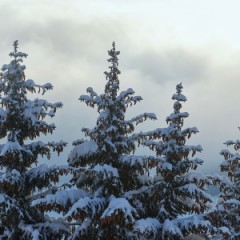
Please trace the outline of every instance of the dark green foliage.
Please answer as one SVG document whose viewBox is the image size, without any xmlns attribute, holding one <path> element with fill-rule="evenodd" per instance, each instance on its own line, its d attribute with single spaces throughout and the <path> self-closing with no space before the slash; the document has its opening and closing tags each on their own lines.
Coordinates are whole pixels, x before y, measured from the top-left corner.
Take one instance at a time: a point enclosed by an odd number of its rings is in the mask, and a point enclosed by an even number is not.
<svg viewBox="0 0 240 240">
<path fill-rule="evenodd" d="M 110 62 L 109 72 L 105 72 L 107 82 L 104 93 L 99 96 L 90 86 L 87 90 L 88 94 L 80 96 L 80 100 L 86 103 L 88 106 L 97 108 L 99 115 L 96 126 L 91 129 L 83 127 L 83 131 L 90 140 L 77 141 L 68 159 L 69 165 L 74 168 L 72 183 L 80 189 L 86 190 L 86 195 L 73 205 L 67 215 L 68 219 L 76 222 L 80 225 L 76 230 L 72 238 L 77 239 L 83 237 L 87 239 L 135 239 L 138 230 L 134 230 L 137 220 L 148 216 L 147 210 L 143 207 L 149 204 L 147 192 L 147 188 L 152 179 L 148 174 L 150 168 L 156 166 L 156 158 L 131 155 L 136 149 L 137 144 L 144 138 L 143 134 L 134 134 L 135 125 L 141 123 L 147 119 L 156 119 L 154 114 L 145 113 L 128 120 L 125 119 L 125 114 L 128 108 L 143 99 L 139 96 L 134 96 L 134 91 L 130 88 L 119 93 L 119 81 L 118 76 L 120 72 L 118 68 L 118 56 L 120 52 L 115 49 L 115 43 L 108 53 L 110 57 L 107 62 Z M 153 230 L 157 233 L 157 227 Z"/>
<path fill-rule="evenodd" d="M 45 188 L 51 186 L 51 182 L 60 170 L 56 167 L 52 169 L 49 167 L 42 165 L 35 167 L 38 163 L 38 156 L 44 156 L 50 157 L 51 147 L 58 152 L 61 152 L 66 143 L 62 142 L 56 143 L 44 143 L 40 141 L 32 141 L 42 134 L 51 134 L 55 128 L 55 124 L 49 124 L 43 120 L 46 116 L 53 117 L 57 108 L 62 107 L 62 103 L 49 103 L 45 100 L 37 99 L 29 100 L 27 93 L 35 93 L 37 89 L 43 93 L 53 88 L 51 84 L 37 85 L 32 79 L 26 80 L 24 72 L 25 66 L 21 64 L 27 54 L 18 51 L 18 43 L 16 40 L 13 45 L 15 50 L 9 54 L 14 59 L 8 64 L 3 65 L 0 80 L 0 104 L 2 107 L 0 110 L 0 137 L 4 143 L 0 147 L 0 215 L 1 223 L 0 235 L 2 239 L 47 239 L 60 239 L 68 234 L 67 226 L 60 222 L 56 222 L 44 215 L 44 213 L 32 205 L 32 201 L 37 199 L 38 195 L 38 190 L 45 190 Z"/>
<path fill-rule="evenodd" d="M 198 165 L 203 163 L 203 161 L 197 158 L 193 159 L 192 157 L 198 152 L 203 151 L 200 145 L 195 146 L 186 144 L 187 140 L 191 137 L 192 134 L 196 134 L 198 131 L 197 127 L 183 129 L 184 121 L 189 115 L 187 112 L 181 112 L 182 105 L 187 99 L 182 93 L 182 84 L 178 84 L 176 87 L 176 92 L 171 99 L 175 100 L 173 108 L 174 112 L 169 115 L 166 119 L 168 126 L 165 128 L 160 128 L 148 133 L 149 139 L 144 142 L 144 145 L 155 151 L 157 156 L 161 159 L 156 169 L 157 176 L 152 188 L 151 195 L 154 199 L 155 207 L 153 212 L 163 225 L 162 226 L 162 236 L 164 239 L 182 239 L 184 235 L 187 235 L 193 231 L 191 226 L 186 227 L 183 220 L 178 224 L 176 221 L 178 217 L 184 214 L 198 214 L 202 213 L 209 208 L 211 201 L 211 196 L 206 193 L 206 187 L 209 182 L 205 175 L 194 171 Z M 166 238 L 166 236 L 173 236 L 169 238 Z M 159 141 L 153 140 L 155 139 L 159 139 Z"/>
</svg>

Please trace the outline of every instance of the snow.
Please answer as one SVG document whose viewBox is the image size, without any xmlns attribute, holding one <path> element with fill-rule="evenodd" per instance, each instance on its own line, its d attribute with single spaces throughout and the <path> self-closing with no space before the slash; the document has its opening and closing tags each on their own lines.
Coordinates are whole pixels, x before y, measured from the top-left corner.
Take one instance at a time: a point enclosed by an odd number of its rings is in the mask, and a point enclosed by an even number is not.
<svg viewBox="0 0 240 240">
<path fill-rule="evenodd" d="M 3 194 L 0 194 L 0 204 L 4 202 L 5 202 L 5 198 Z"/>
<path fill-rule="evenodd" d="M 131 122 L 134 122 L 137 126 L 140 122 L 141 123 L 147 119 L 156 120 L 157 118 L 155 114 L 153 113 L 144 113 L 142 114 L 141 114 L 131 119 Z"/>
<path fill-rule="evenodd" d="M 188 230 L 194 226 L 197 229 L 201 227 L 206 227 L 206 228 L 210 227 L 211 224 L 210 221 L 206 220 L 204 220 L 203 216 L 199 215 L 189 215 L 191 216 L 187 216 L 179 218 L 179 222 L 181 223 L 182 227 L 183 227 Z M 178 223 L 178 220 L 177 221 Z"/>
<path fill-rule="evenodd" d="M 7 114 L 5 110 L 1 108 L 0 109 L 0 122 L 4 122 L 6 118 Z"/>
<path fill-rule="evenodd" d="M 113 215 L 123 214 L 124 215 L 125 223 L 127 224 L 134 223 L 135 221 L 135 217 L 138 216 L 136 209 L 132 207 L 128 201 L 124 198 L 117 198 L 113 196 L 111 198 L 108 206 L 103 213 L 101 217 L 101 219 L 104 219 Z"/>
<path fill-rule="evenodd" d="M 72 206 L 66 215 L 64 215 L 64 218 L 67 219 L 70 217 L 77 218 L 81 215 L 82 212 L 84 212 L 85 216 L 89 216 L 90 218 L 94 218 L 97 213 L 98 215 L 100 211 L 101 212 L 102 209 L 105 204 L 105 200 L 103 198 L 99 198 L 95 197 L 94 198 L 86 197 L 82 197 L 75 203 Z"/>
<path fill-rule="evenodd" d="M 98 118 L 97 121 L 97 122 L 102 121 L 106 121 L 109 116 L 109 112 L 108 111 L 104 111 L 100 113 Z"/>
<path fill-rule="evenodd" d="M 142 235 L 146 236 L 146 237 L 150 236 L 156 238 L 157 238 L 158 235 L 160 230 L 161 225 L 159 221 L 155 218 L 148 218 L 144 219 L 141 219 L 136 221 L 133 228 L 134 229 L 133 231 L 141 234 Z"/>
<path fill-rule="evenodd" d="M 199 132 L 199 130 L 195 127 L 191 127 L 193 128 L 188 128 L 184 130 L 182 130 L 183 135 L 184 134 L 188 134 L 189 136 L 190 138 L 190 135 L 189 134 L 194 133 L 195 134 Z"/>
<path fill-rule="evenodd" d="M 51 83 L 47 83 L 43 85 L 42 84 L 42 88 L 47 89 L 48 90 L 53 89 L 53 85 Z"/>
<path fill-rule="evenodd" d="M 119 95 L 117 99 L 117 101 L 124 99 L 127 95 L 131 95 L 135 93 L 133 89 L 132 88 L 128 88 L 126 91 L 122 91 Z"/>
<path fill-rule="evenodd" d="M 190 234 L 187 236 L 192 237 L 188 239 L 204 239 L 202 238 L 197 238 L 201 236 L 200 232 L 201 233 L 210 234 L 211 236 L 211 231 L 212 231 L 214 227 L 212 225 L 210 221 L 206 220 L 205 221 L 204 214 L 200 215 L 190 215 L 182 216 L 182 217 L 175 220 L 174 219 L 174 224 L 180 227 L 183 233 L 184 232 Z"/>
<path fill-rule="evenodd" d="M 236 153 L 233 155 L 228 159 L 229 161 L 240 160 L 240 154 L 238 153 Z"/>
<path fill-rule="evenodd" d="M 162 162 L 164 163 L 160 162 L 158 165 L 158 167 L 162 170 L 168 170 L 172 171 L 173 167 L 173 165 L 171 163 L 167 162 Z"/>
<path fill-rule="evenodd" d="M 23 213 L 22 212 L 17 205 L 17 201 L 12 197 L 7 196 L 9 195 L 4 194 L 0 194 L 0 204 L 2 205 L 1 207 L 1 211 L 3 210 L 7 211 L 11 211 L 13 208 L 18 212 L 16 213 L 20 216 L 18 217 L 23 217 Z"/>
<path fill-rule="evenodd" d="M 87 196 L 87 193 L 84 191 L 80 189 L 72 189 L 70 190 L 59 190 L 54 194 L 49 194 L 44 197 L 45 198 L 40 198 L 33 201 L 32 201 L 31 205 L 34 206 L 40 205 L 42 204 L 46 205 L 50 204 L 51 205 L 58 204 L 64 207 L 67 207 L 68 205 L 72 205 L 76 202 L 81 198 Z"/>
<path fill-rule="evenodd" d="M 144 158 L 145 160 L 144 156 L 128 155 L 123 155 L 120 160 L 122 163 L 132 166 L 140 164 L 138 165 L 143 166 L 144 166 Z"/>
<path fill-rule="evenodd" d="M 137 177 L 137 178 L 140 184 L 144 186 L 145 185 L 150 185 L 153 181 L 153 177 L 151 176 L 146 175 L 148 174 L 144 174 Z"/>
<path fill-rule="evenodd" d="M 73 163 L 74 161 L 80 159 L 78 158 L 82 157 L 89 155 L 94 154 L 97 152 L 98 148 L 97 143 L 93 141 L 89 141 L 87 140 L 82 143 L 74 147 L 69 155 L 68 159 L 69 163 Z"/>
<path fill-rule="evenodd" d="M 229 140 L 224 143 L 224 144 L 228 146 L 230 145 L 234 145 L 235 142 L 231 140 Z"/>
<path fill-rule="evenodd" d="M 183 191 L 184 192 L 188 192 L 189 195 L 193 197 L 197 195 L 195 194 L 198 194 L 207 199 L 210 201 L 211 201 L 211 196 L 206 192 L 199 188 L 194 184 L 192 183 L 188 183 L 190 184 L 187 184 L 178 188 L 178 189 Z"/>
<path fill-rule="evenodd" d="M 19 143 L 18 141 L 9 141 L 5 144 L 4 145 L 0 153 L 0 156 L 4 156 L 7 153 L 13 153 L 22 151 L 26 151 Z M 29 150 L 28 153 L 30 153 Z"/>
<path fill-rule="evenodd" d="M 185 180 L 191 182 L 198 183 L 202 181 L 203 182 L 209 179 L 207 177 L 205 174 L 197 172 L 189 172 L 191 173 L 187 173 L 184 177 Z"/>
<path fill-rule="evenodd" d="M 118 169 L 106 164 L 102 165 L 101 167 L 101 165 L 97 165 L 95 166 L 91 169 L 89 169 L 98 173 L 100 173 L 104 176 L 103 180 L 108 179 L 114 177 L 119 178 Z"/>
<path fill-rule="evenodd" d="M 240 201 L 236 199 L 230 199 L 228 200 L 227 200 L 222 204 L 227 205 L 234 205 L 238 207 L 240 207 Z"/>
<path fill-rule="evenodd" d="M 223 226 L 219 228 L 220 232 L 223 233 L 228 234 L 230 237 L 232 235 L 229 229 L 230 228 L 225 227 L 227 226 Z"/>
<path fill-rule="evenodd" d="M 20 172 L 15 169 L 14 168 L 11 172 L 7 172 L 0 175 L 0 183 L 6 184 L 10 184 L 7 186 L 13 185 L 18 186 L 18 190 L 21 191 L 19 184 L 20 182 L 21 184 L 21 180 L 22 180 Z"/>
<path fill-rule="evenodd" d="M 169 121 L 173 121 L 175 119 L 182 118 L 186 118 L 190 115 L 186 112 L 182 112 L 180 113 L 171 113 L 166 119 L 167 123 Z"/>
<path fill-rule="evenodd" d="M 38 123 L 40 118 L 46 118 L 44 117 L 49 116 L 51 117 L 55 116 L 55 108 L 60 108 L 62 105 L 62 103 L 58 102 L 60 103 L 51 104 L 44 100 L 39 99 L 35 99 L 32 101 L 29 100 L 25 102 L 24 108 L 24 115 L 26 119 L 30 119 L 31 120 L 31 124 L 33 125 Z M 48 109 L 48 108 L 50 108 L 49 112 Z"/>
<path fill-rule="evenodd" d="M 88 89 L 87 87 L 87 91 L 90 95 L 91 96 L 85 95 L 81 95 L 79 98 L 80 101 L 83 101 L 88 105 L 92 107 L 94 107 L 94 105 L 98 103 L 99 104 L 101 105 L 101 99 L 93 89 L 94 88 L 89 87 Z"/>
<path fill-rule="evenodd" d="M 173 100 L 182 101 L 187 101 L 187 99 L 183 94 L 179 93 L 175 94 L 173 94 L 172 98 Z"/>
<path fill-rule="evenodd" d="M 92 222 L 89 218 L 85 218 L 87 219 L 83 219 L 85 220 L 80 224 L 72 235 L 72 239 L 79 239 L 83 234 L 83 236 L 90 230 L 91 232 L 91 228 Z"/>
<path fill-rule="evenodd" d="M 221 150 L 220 154 L 223 155 L 229 156 L 232 155 L 230 151 L 228 149 L 225 149 Z"/>
<path fill-rule="evenodd" d="M 124 164 L 131 166 L 135 166 L 147 167 L 150 162 L 155 165 L 158 163 L 159 159 L 157 157 L 151 156 L 146 156 L 130 155 L 122 155 L 120 158 L 120 162 L 122 162 Z"/>
<path fill-rule="evenodd" d="M 32 225 L 27 225 L 23 223 L 25 222 L 20 222 L 19 227 L 22 231 L 23 229 L 23 232 L 25 232 L 23 237 L 27 237 L 26 238 L 31 236 L 32 240 L 39 240 L 40 236 L 40 234 L 39 230 L 35 229 L 34 229 Z"/>
<path fill-rule="evenodd" d="M 25 172 L 27 177 L 28 175 L 29 181 L 30 182 L 36 180 L 40 181 L 40 183 L 46 179 L 51 178 L 51 176 L 58 175 L 62 175 L 68 171 L 68 167 L 67 165 L 59 166 L 61 165 L 56 165 L 50 166 L 46 164 L 42 164 L 38 166 L 34 168 L 34 167 Z"/>
<path fill-rule="evenodd" d="M 184 238 L 183 237 L 183 236 L 180 229 L 175 225 L 174 224 L 173 222 L 168 219 L 167 218 L 164 222 L 162 231 L 162 235 L 163 239 L 167 237 L 168 236 L 172 236 L 176 235 L 176 236 Z"/>
<path fill-rule="evenodd" d="M 136 198 L 137 195 L 139 195 L 143 194 L 149 190 L 149 186 L 143 186 L 137 189 L 131 190 L 124 193 L 122 197 L 126 197 L 124 198 L 131 200 L 135 198 Z"/>
</svg>

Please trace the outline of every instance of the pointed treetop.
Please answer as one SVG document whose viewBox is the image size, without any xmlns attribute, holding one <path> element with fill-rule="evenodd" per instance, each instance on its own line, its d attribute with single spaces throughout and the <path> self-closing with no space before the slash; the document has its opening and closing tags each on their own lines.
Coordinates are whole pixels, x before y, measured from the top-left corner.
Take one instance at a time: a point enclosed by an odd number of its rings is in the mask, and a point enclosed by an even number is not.
<svg viewBox="0 0 240 240">
<path fill-rule="evenodd" d="M 183 124 L 183 118 L 185 118 L 189 116 L 189 114 L 185 112 L 184 113 L 180 113 L 180 108 L 181 110 L 182 106 L 181 102 L 184 102 L 188 99 L 181 93 L 183 88 L 182 83 L 180 83 L 176 85 L 176 92 L 172 97 L 173 100 L 176 100 L 173 105 L 174 113 L 169 116 L 168 116 L 166 121 L 169 122 L 169 121 L 175 124 L 177 124 L 177 126 L 182 126 Z"/>
<path fill-rule="evenodd" d="M 110 72 L 104 72 L 104 73 L 106 76 L 107 83 L 105 87 L 105 93 L 113 99 L 115 99 L 117 95 L 117 92 L 119 88 L 119 83 L 118 74 L 120 74 L 121 73 L 119 69 L 118 68 L 118 59 L 117 55 L 121 54 L 120 53 L 120 51 L 116 51 L 115 48 L 115 42 L 113 42 L 112 45 L 112 49 L 108 51 L 108 54 L 110 57 L 107 61 L 111 63 L 111 66 L 109 66 Z"/>
<path fill-rule="evenodd" d="M 14 40 L 13 47 L 13 52 L 10 52 L 9 56 L 14 57 L 16 62 L 22 62 L 22 58 L 24 57 L 25 59 L 28 55 L 25 53 L 19 52 L 18 50 L 18 46 L 19 44 L 17 39 L 15 42 Z M 18 61 L 17 59 L 18 57 Z"/>
<path fill-rule="evenodd" d="M 180 83 L 176 85 L 176 87 L 177 93 L 181 93 L 182 91 L 182 87 L 183 89 L 182 83 Z"/>
<path fill-rule="evenodd" d="M 108 55 L 109 54 L 111 58 L 107 60 L 107 61 L 112 63 L 112 67 L 114 67 L 118 66 L 118 59 L 117 55 L 121 54 L 120 53 L 120 51 L 116 51 L 115 48 L 115 42 L 113 41 L 112 45 L 112 49 L 108 51 Z"/>
<path fill-rule="evenodd" d="M 18 40 L 14 41 L 13 45 L 14 47 L 14 53 L 17 53 L 18 45 Z"/>
<path fill-rule="evenodd" d="M 176 85 L 176 92 L 172 97 L 172 99 L 177 101 L 178 102 L 184 101 L 183 102 L 187 101 L 187 98 L 181 93 L 183 88 L 182 83 L 180 83 Z"/>
</svg>

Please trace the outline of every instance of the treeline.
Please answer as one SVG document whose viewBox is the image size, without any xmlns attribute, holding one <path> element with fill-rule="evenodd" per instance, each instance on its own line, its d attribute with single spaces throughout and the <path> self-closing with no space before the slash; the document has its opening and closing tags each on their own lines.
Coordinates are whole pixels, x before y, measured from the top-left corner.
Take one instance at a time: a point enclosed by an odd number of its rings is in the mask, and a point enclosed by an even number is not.
<svg viewBox="0 0 240 240">
<path fill-rule="evenodd" d="M 155 113 L 143 113 L 126 120 L 126 110 L 143 99 L 139 96 L 136 96 L 132 88 L 119 92 L 119 79 L 118 56 L 120 52 L 115 49 L 115 43 L 112 44 L 112 49 L 108 51 L 109 70 L 105 72 L 106 82 L 104 93 L 98 94 L 89 86 L 86 95 L 81 95 L 79 99 L 88 106 L 96 109 L 99 115 L 93 128 L 81 128 L 86 138 L 75 140 L 65 166 L 52 166 L 37 163 L 40 156 L 45 156 L 51 160 L 51 151 L 62 152 L 67 143 L 63 141 L 46 143 L 38 140 L 41 135 L 52 134 L 56 126 L 45 121 L 47 117 L 54 117 L 57 110 L 63 106 L 61 102 L 51 103 L 43 99 L 29 100 L 29 94 L 44 93 L 54 88 L 50 83 L 40 85 L 24 76 L 25 67 L 22 63 L 27 54 L 18 51 L 18 41 L 14 41 L 10 64 L 3 64 L 0 77 L 0 138 L 4 143 L 0 145 L 0 239 L 24 240 L 49 239 L 76 239 L 97 240 L 130 239 L 135 240 L 166 239 L 240 239 L 240 170 L 239 164 L 240 156 L 237 152 L 240 147 L 240 141 L 228 141 L 224 144 L 234 147 L 233 153 L 226 149 L 221 151 L 225 160 L 221 165 L 221 171 L 227 173 L 228 177 L 218 176 L 208 176 L 195 170 L 204 162 L 195 156 L 203 148 L 199 145 L 188 145 L 186 141 L 199 131 L 196 127 L 184 128 L 184 119 L 189 117 L 189 113 L 181 111 L 182 105 L 187 99 L 182 92 L 183 88 L 181 83 L 176 85 L 176 91 L 172 96 L 173 110 L 166 119 L 167 125 L 147 132 L 135 132 L 135 126 L 149 120 L 156 120 Z M 218 185 L 221 190 L 215 207 L 211 196 L 207 192 L 207 188 L 211 185 Z M 152 155 L 146 156 L 135 155 L 135 152 L 140 145 L 152 150 Z M 59 178 L 64 175 L 72 176 L 69 182 L 59 183 Z M 63 216 L 57 219 L 56 214 Z M 150 172 L 155 172 L 154 177 Z"/>
</svg>

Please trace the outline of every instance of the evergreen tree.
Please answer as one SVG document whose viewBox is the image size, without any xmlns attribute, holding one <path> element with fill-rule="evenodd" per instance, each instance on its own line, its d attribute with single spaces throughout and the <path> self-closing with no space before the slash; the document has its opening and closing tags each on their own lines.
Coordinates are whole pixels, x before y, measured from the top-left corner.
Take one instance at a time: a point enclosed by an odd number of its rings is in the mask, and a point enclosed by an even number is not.
<svg viewBox="0 0 240 240">
<path fill-rule="evenodd" d="M 209 182 L 208 178 L 203 174 L 190 170 L 195 170 L 203 161 L 198 158 L 191 158 L 198 152 L 202 152 L 202 146 L 186 145 L 186 141 L 190 138 L 192 134 L 196 134 L 198 131 L 197 127 L 183 129 L 184 119 L 190 115 L 186 112 L 181 112 L 182 105 L 187 99 L 182 93 L 182 85 L 181 83 L 176 86 L 176 92 L 172 98 L 175 102 L 173 107 L 174 111 L 166 119 L 168 126 L 165 128 L 159 128 L 148 133 L 149 139 L 143 142 L 144 145 L 155 151 L 157 156 L 161 158 L 156 170 L 157 176 L 153 185 L 152 190 L 150 195 L 155 204 L 155 212 L 162 226 L 162 232 L 159 239 L 181 239 L 193 232 L 199 233 L 203 231 L 208 232 L 210 223 L 202 219 L 197 215 L 190 221 L 184 221 L 184 219 L 178 219 L 181 215 L 188 214 L 199 214 L 207 210 L 211 201 L 211 196 L 206 193 L 205 188 Z M 159 139 L 157 142 L 155 139 Z"/>
<path fill-rule="evenodd" d="M 220 192 L 217 204 L 216 209 L 208 214 L 207 214 L 206 218 L 209 219 L 216 228 L 214 237 L 217 239 L 240 239 L 240 156 L 239 152 L 240 146 L 240 141 L 238 140 L 234 141 L 230 140 L 224 143 L 228 146 L 233 146 L 235 152 L 233 153 L 227 149 L 222 150 L 219 154 L 223 155 L 225 160 L 221 163 L 220 167 L 221 171 L 227 173 L 227 176 L 220 176 L 214 180 L 220 185 Z"/>
<path fill-rule="evenodd" d="M 45 156 L 50 157 L 51 149 L 60 153 L 66 144 L 62 141 L 57 143 L 53 142 L 45 143 L 33 140 L 42 134 L 46 135 L 53 132 L 55 128 L 55 124 L 49 124 L 43 120 L 47 117 L 54 117 L 56 110 L 62 107 L 62 103 L 58 102 L 53 104 L 41 99 L 28 100 L 29 93 L 35 93 L 37 89 L 43 94 L 54 87 L 49 83 L 40 86 L 32 80 L 25 80 L 24 68 L 26 67 L 22 64 L 23 58 L 27 58 L 27 54 L 18 51 L 18 40 L 13 43 L 14 49 L 9 55 L 14 59 L 8 64 L 3 65 L 0 80 L 0 103 L 2 107 L 0 110 L 0 137 L 4 143 L 0 145 L 0 239 L 60 239 L 67 235 L 68 230 L 65 224 L 60 221 L 56 221 L 49 217 L 32 205 L 32 201 L 37 199 L 43 195 L 40 191 L 51 192 L 52 183 L 57 181 L 59 174 L 66 170 L 59 167 L 49 167 L 46 165 L 38 165 L 38 156 Z"/>
<path fill-rule="evenodd" d="M 45 206 L 49 205 L 54 206 L 64 213 L 64 217 L 70 221 L 74 227 L 71 239 L 125 239 L 137 239 L 137 235 L 144 235 L 150 239 L 154 239 L 154 235 L 150 236 L 149 229 L 154 228 L 156 235 L 159 225 L 158 220 L 150 218 L 144 207 L 149 201 L 147 193 L 147 189 L 152 179 L 149 175 L 149 169 L 155 166 L 157 161 L 155 157 L 148 157 L 131 155 L 136 149 L 136 145 L 143 139 L 143 134 L 134 134 L 135 125 L 141 123 L 147 119 L 156 119 L 154 114 L 145 113 L 128 120 L 124 119 L 128 107 L 142 100 L 141 96 L 134 96 L 134 91 L 130 88 L 119 93 L 119 81 L 118 56 L 120 52 L 115 49 L 114 42 L 112 48 L 109 52 L 110 71 L 105 73 L 107 82 L 104 93 L 99 96 L 90 86 L 87 90 L 88 94 L 80 96 L 80 100 L 86 103 L 88 106 L 97 108 L 99 115 L 97 119 L 96 126 L 91 129 L 87 128 L 81 129 L 90 140 L 77 140 L 73 143 L 74 147 L 69 156 L 68 161 L 73 173 L 72 183 L 74 188 L 65 191 L 63 204 L 62 208 L 59 199 L 56 195 L 50 195 L 43 199 L 41 204 Z M 145 223 L 144 227 L 141 223 Z M 141 198 L 135 196 L 141 196 Z"/>
</svg>

